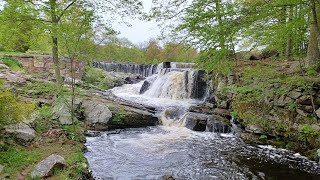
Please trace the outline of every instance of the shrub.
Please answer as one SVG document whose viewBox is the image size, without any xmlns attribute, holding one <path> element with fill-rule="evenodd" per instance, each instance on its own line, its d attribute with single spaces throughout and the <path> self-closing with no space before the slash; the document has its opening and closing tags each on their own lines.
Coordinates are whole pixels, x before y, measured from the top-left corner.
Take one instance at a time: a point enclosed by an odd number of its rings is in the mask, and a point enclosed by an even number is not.
<svg viewBox="0 0 320 180">
<path fill-rule="evenodd" d="M 101 69 L 95 68 L 86 68 L 85 77 L 84 76 L 84 81 L 93 85 L 98 86 L 98 87 L 106 90 L 109 89 L 110 84 L 110 80 L 107 75 L 105 71 Z"/>
<path fill-rule="evenodd" d="M 7 65 L 10 69 L 14 71 L 18 71 L 23 70 L 23 67 L 21 63 L 20 63 L 16 60 L 11 58 L 5 57 L 1 59 L 4 64 Z"/>
<path fill-rule="evenodd" d="M 313 142 L 311 141 L 314 141 L 315 137 L 319 135 L 319 132 L 314 129 L 309 125 L 306 125 L 302 126 L 299 130 L 298 136 L 298 140 L 299 140 L 303 142 L 307 145 Z"/>
<path fill-rule="evenodd" d="M 126 112 L 123 110 L 121 110 L 117 112 L 112 120 L 112 122 L 117 123 L 122 123 L 126 116 Z"/>
<path fill-rule="evenodd" d="M 35 109 L 35 105 L 31 103 L 28 103 L 24 102 L 17 97 L 12 93 L 7 90 L 0 90 L 0 127 L 2 127 L 6 125 L 16 123 L 21 121 L 25 119 L 25 118 L 29 118 L 31 114 L 34 110 Z"/>
</svg>

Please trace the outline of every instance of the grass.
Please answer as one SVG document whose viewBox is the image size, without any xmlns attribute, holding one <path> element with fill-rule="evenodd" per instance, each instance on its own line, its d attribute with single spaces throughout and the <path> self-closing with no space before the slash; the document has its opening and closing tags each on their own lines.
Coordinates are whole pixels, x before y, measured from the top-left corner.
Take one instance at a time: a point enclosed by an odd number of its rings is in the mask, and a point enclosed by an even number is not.
<svg viewBox="0 0 320 180">
<path fill-rule="evenodd" d="M 27 53 L 20 52 L 6 51 L 0 51 L 0 56 L 11 56 L 9 55 L 13 56 L 24 55 L 41 56 L 41 54 L 36 52 L 25 52 Z"/>
<path fill-rule="evenodd" d="M 5 57 L 1 59 L 3 63 L 9 67 L 11 69 L 9 70 L 18 71 L 22 71 L 23 69 L 23 68 L 22 64 L 17 61 L 14 59 L 6 57 Z"/>
<path fill-rule="evenodd" d="M 67 167 L 62 171 L 55 172 L 51 179 L 79 179 L 82 175 L 82 174 L 86 169 L 86 165 L 87 163 L 82 151 L 82 144 L 73 141 L 61 142 L 53 140 L 49 142 L 47 140 L 46 143 L 37 147 L 31 147 L 13 146 L 6 151 L 0 152 L 0 164 L 4 166 L 4 170 L 3 174 L 8 173 L 11 179 L 16 179 L 18 174 L 22 172 L 22 171 L 26 171 L 28 175 L 27 179 L 31 179 L 30 175 L 32 171 L 38 162 L 52 154 L 56 153 L 64 157 L 66 161 Z"/>
</svg>

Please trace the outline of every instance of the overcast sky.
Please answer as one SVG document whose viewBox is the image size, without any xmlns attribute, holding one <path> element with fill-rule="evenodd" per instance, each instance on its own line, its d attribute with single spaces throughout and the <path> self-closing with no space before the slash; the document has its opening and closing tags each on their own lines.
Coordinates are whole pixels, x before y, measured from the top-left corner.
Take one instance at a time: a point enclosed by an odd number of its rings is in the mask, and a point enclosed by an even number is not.
<svg viewBox="0 0 320 180">
<path fill-rule="evenodd" d="M 113 27 L 114 25 L 115 30 L 120 31 L 120 33 L 119 37 L 125 37 L 129 39 L 131 41 L 136 44 L 147 41 L 151 38 L 156 38 L 159 34 L 160 36 L 160 31 L 155 22 L 147 22 L 136 19 L 126 18 L 125 20 L 130 23 L 133 27 L 128 27 L 125 25 L 119 25 L 118 23 L 114 23 Z M 152 1 L 153 0 L 142 0 L 144 7 L 144 11 L 147 12 L 151 9 Z"/>
</svg>

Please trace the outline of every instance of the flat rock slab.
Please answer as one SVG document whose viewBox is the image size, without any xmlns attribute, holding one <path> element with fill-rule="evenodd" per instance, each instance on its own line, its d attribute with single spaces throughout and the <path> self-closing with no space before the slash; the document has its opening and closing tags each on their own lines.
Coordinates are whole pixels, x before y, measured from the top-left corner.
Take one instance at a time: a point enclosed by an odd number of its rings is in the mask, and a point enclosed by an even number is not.
<svg viewBox="0 0 320 180">
<path fill-rule="evenodd" d="M 35 137 L 35 130 L 31 128 L 27 125 L 23 123 L 20 123 L 16 124 L 8 125 L 5 129 L 5 131 L 6 133 L 15 135 L 16 137 L 17 138 L 25 143 L 32 141 Z"/>
<path fill-rule="evenodd" d="M 35 168 L 31 173 L 31 177 L 34 178 L 40 178 L 47 177 L 52 175 L 54 169 L 57 168 L 63 168 L 66 164 L 65 165 L 65 160 L 62 156 L 55 154 L 53 154 L 48 157 L 44 159 L 39 163 L 37 164 Z"/>
</svg>

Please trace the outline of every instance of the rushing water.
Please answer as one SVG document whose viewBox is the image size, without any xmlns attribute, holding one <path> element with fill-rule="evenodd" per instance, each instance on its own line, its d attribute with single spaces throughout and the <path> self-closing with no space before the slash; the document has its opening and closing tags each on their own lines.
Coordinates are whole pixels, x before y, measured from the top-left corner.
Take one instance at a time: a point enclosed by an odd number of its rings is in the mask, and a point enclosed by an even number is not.
<svg viewBox="0 0 320 180">
<path fill-rule="evenodd" d="M 137 84 L 115 88 L 111 91 L 117 96 L 127 100 L 156 107 L 159 111 L 158 115 L 163 124 L 162 126 L 122 130 L 117 134 L 106 132 L 98 137 L 87 137 L 87 141 L 86 145 L 88 149 L 86 156 L 95 179 L 162 179 L 162 175 L 171 175 L 176 179 L 281 179 L 320 179 L 320 168 L 316 162 L 312 162 L 301 156 L 285 150 L 277 149 L 266 146 L 251 146 L 246 144 L 240 139 L 232 133 L 228 134 L 224 134 L 208 132 L 196 132 L 183 127 L 182 117 L 187 112 L 189 105 L 200 103 L 205 95 L 194 96 L 194 93 L 199 86 L 195 84 L 197 77 L 193 71 L 189 69 L 179 70 L 165 70 L 158 68 L 158 73 L 146 79 L 149 83 L 149 85 L 144 93 L 140 94 L 144 81 Z M 170 118 L 164 115 L 166 111 L 171 109 L 172 112 Z M 203 94 L 208 91 L 202 91 Z"/>
</svg>

